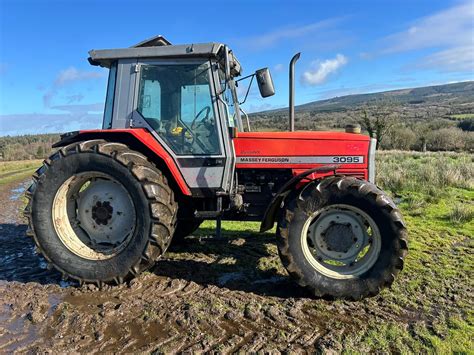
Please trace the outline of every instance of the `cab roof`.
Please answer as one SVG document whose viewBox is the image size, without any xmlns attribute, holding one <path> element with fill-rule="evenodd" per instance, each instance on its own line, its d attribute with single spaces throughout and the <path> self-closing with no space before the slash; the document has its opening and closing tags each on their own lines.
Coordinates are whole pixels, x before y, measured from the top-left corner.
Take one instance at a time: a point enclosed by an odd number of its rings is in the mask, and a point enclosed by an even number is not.
<svg viewBox="0 0 474 355">
<path fill-rule="evenodd" d="M 221 43 L 185 44 L 177 45 L 173 45 L 161 35 L 159 35 L 140 42 L 129 48 L 113 49 L 93 50 L 89 51 L 89 64 L 110 68 L 112 63 L 120 59 L 143 58 L 194 58 L 198 57 L 205 58 L 215 58 L 220 57 L 220 53 L 223 49 L 225 45 Z M 232 54 L 234 76 L 240 75 L 240 64 Z"/>
</svg>

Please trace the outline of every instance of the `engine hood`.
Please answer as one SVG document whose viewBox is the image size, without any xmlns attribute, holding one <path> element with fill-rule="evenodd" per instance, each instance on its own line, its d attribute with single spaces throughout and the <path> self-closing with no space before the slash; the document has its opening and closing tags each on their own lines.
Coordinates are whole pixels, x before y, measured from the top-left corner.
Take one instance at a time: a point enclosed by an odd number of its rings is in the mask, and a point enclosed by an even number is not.
<svg viewBox="0 0 474 355">
<path fill-rule="evenodd" d="M 339 140 L 362 141 L 369 141 L 370 137 L 360 134 L 340 132 L 312 131 L 295 131 L 291 132 L 286 131 L 282 132 L 238 132 L 238 138 L 247 139 L 265 139 L 288 140 L 298 139 L 299 140 Z"/>
<path fill-rule="evenodd" d="M 330 164 L 337 164 L 346 169 L 367 169 L 370 141 L 370 137 L 359 134 L 340 132 L 319 132 L 298 131 L 294 132 L 239 132 L 237 138 L 233 138 L 236 156 L 236 163 L 238 168 L 276 168 L 307 169 Z"/>
</svg>

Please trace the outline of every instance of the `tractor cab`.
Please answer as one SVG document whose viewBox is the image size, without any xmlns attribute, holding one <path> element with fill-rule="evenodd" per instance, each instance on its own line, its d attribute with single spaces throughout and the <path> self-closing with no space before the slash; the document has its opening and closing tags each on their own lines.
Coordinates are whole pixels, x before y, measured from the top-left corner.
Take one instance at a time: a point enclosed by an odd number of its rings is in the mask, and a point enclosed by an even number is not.
<svg viewBox="0 0 474 355">
<path fill-rule="evenodd" d="M 235 80 L 241 73 L 241 65 L 228 47 L 218 43 L 179 45 L 172 45 L 161 35 L 142 42 L 130 48 L 106 50 L 90 50 L 89 63 L 110 69 L 103 125 L 103 129 L 115 129 L 144 128 L 151 132 L 178 164 L 189 187 L 198 195 L 213 193 L 218 190 L 229 194 L 232 184 L 235 160 L 234 148 L 229 134 L 233 129 L 243 131 L 241 112 L 236 92 Z M 270 74 L 266 68 L 257 72 L 257 80 L 265 95 L 269 96 L 273 87 Z"/>
</svg>

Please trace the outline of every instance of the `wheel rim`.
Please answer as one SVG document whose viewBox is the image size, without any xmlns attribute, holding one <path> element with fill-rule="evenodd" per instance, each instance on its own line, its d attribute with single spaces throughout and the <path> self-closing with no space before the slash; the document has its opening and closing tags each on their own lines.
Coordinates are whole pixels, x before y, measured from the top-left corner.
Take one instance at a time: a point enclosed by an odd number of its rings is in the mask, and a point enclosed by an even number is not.
<svg viewBox="0 0 474 355">
<path fill-rule="evenodd" d="M 357 277 L 368 271 L 375 263 L 380 254 L 381 246 L 381 235 L 379 229 L 373 219 L 366 213 L 360 209 L 350 205 L 338 204 L 325 207 L 312 214 L 305 223 L 301 236 L 301 242 L 304 255 L 306 259 L 316 271 L 331 278 L 338 279 L 348 279 Z"/>
<path fill-rule="evenodd" d="M 73 253 L 85 259 L 94 260 L 103 260 L 111 258 L 123 250 L 134 234 L 136 221 L 136 210 L 132 199 L 126 188 L 120 183 L 107 174 L 99 172 L 79 173 L 65 181 L 58 190 L 53 201 L 52 215 L 54 228 L 61 242 Z"/>
</svg>

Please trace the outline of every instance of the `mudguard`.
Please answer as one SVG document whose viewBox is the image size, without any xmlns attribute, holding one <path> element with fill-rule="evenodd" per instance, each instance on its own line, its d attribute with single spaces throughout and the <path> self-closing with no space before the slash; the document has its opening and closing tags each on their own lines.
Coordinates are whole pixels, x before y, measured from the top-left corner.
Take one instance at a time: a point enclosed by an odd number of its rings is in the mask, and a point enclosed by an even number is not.
<svg viewBox="0 0 474 355">
<path fill-rule="evenodd" d="M 191 192 L 172 157 L 146 129 L 138 128 L 132 129 L 95 130 L 88 130 L 71 132 L 61 135 L 61 140 L 53 145 L 53 148 L 65 146 L 78 141 L 96 139 L 103 139 L 126 144 L 143 154 L 152 161 L 160 166 L 165 166 L 168 170 L 173 180 L 169 183 L 175 184 L 184 195 L 191 196 Z"/>
<path fill-rule="evenodd" d="M 260 232 L 264 232 L 272 228 L 274 224 L 278 211 L 280 208 L 282 203 L 288 194 L 297 187 L 297 185 L 305 179 L 315 180 L 307 176 L 314 174 L 331 173 L 335 174 L 337 168 L 341 165 L 328 165 L 324 166 L 307 170 L 295 176 L 284 184 L 273 198 L 270 204 L 267 208 L 261 223 Z"/>
</svg>

